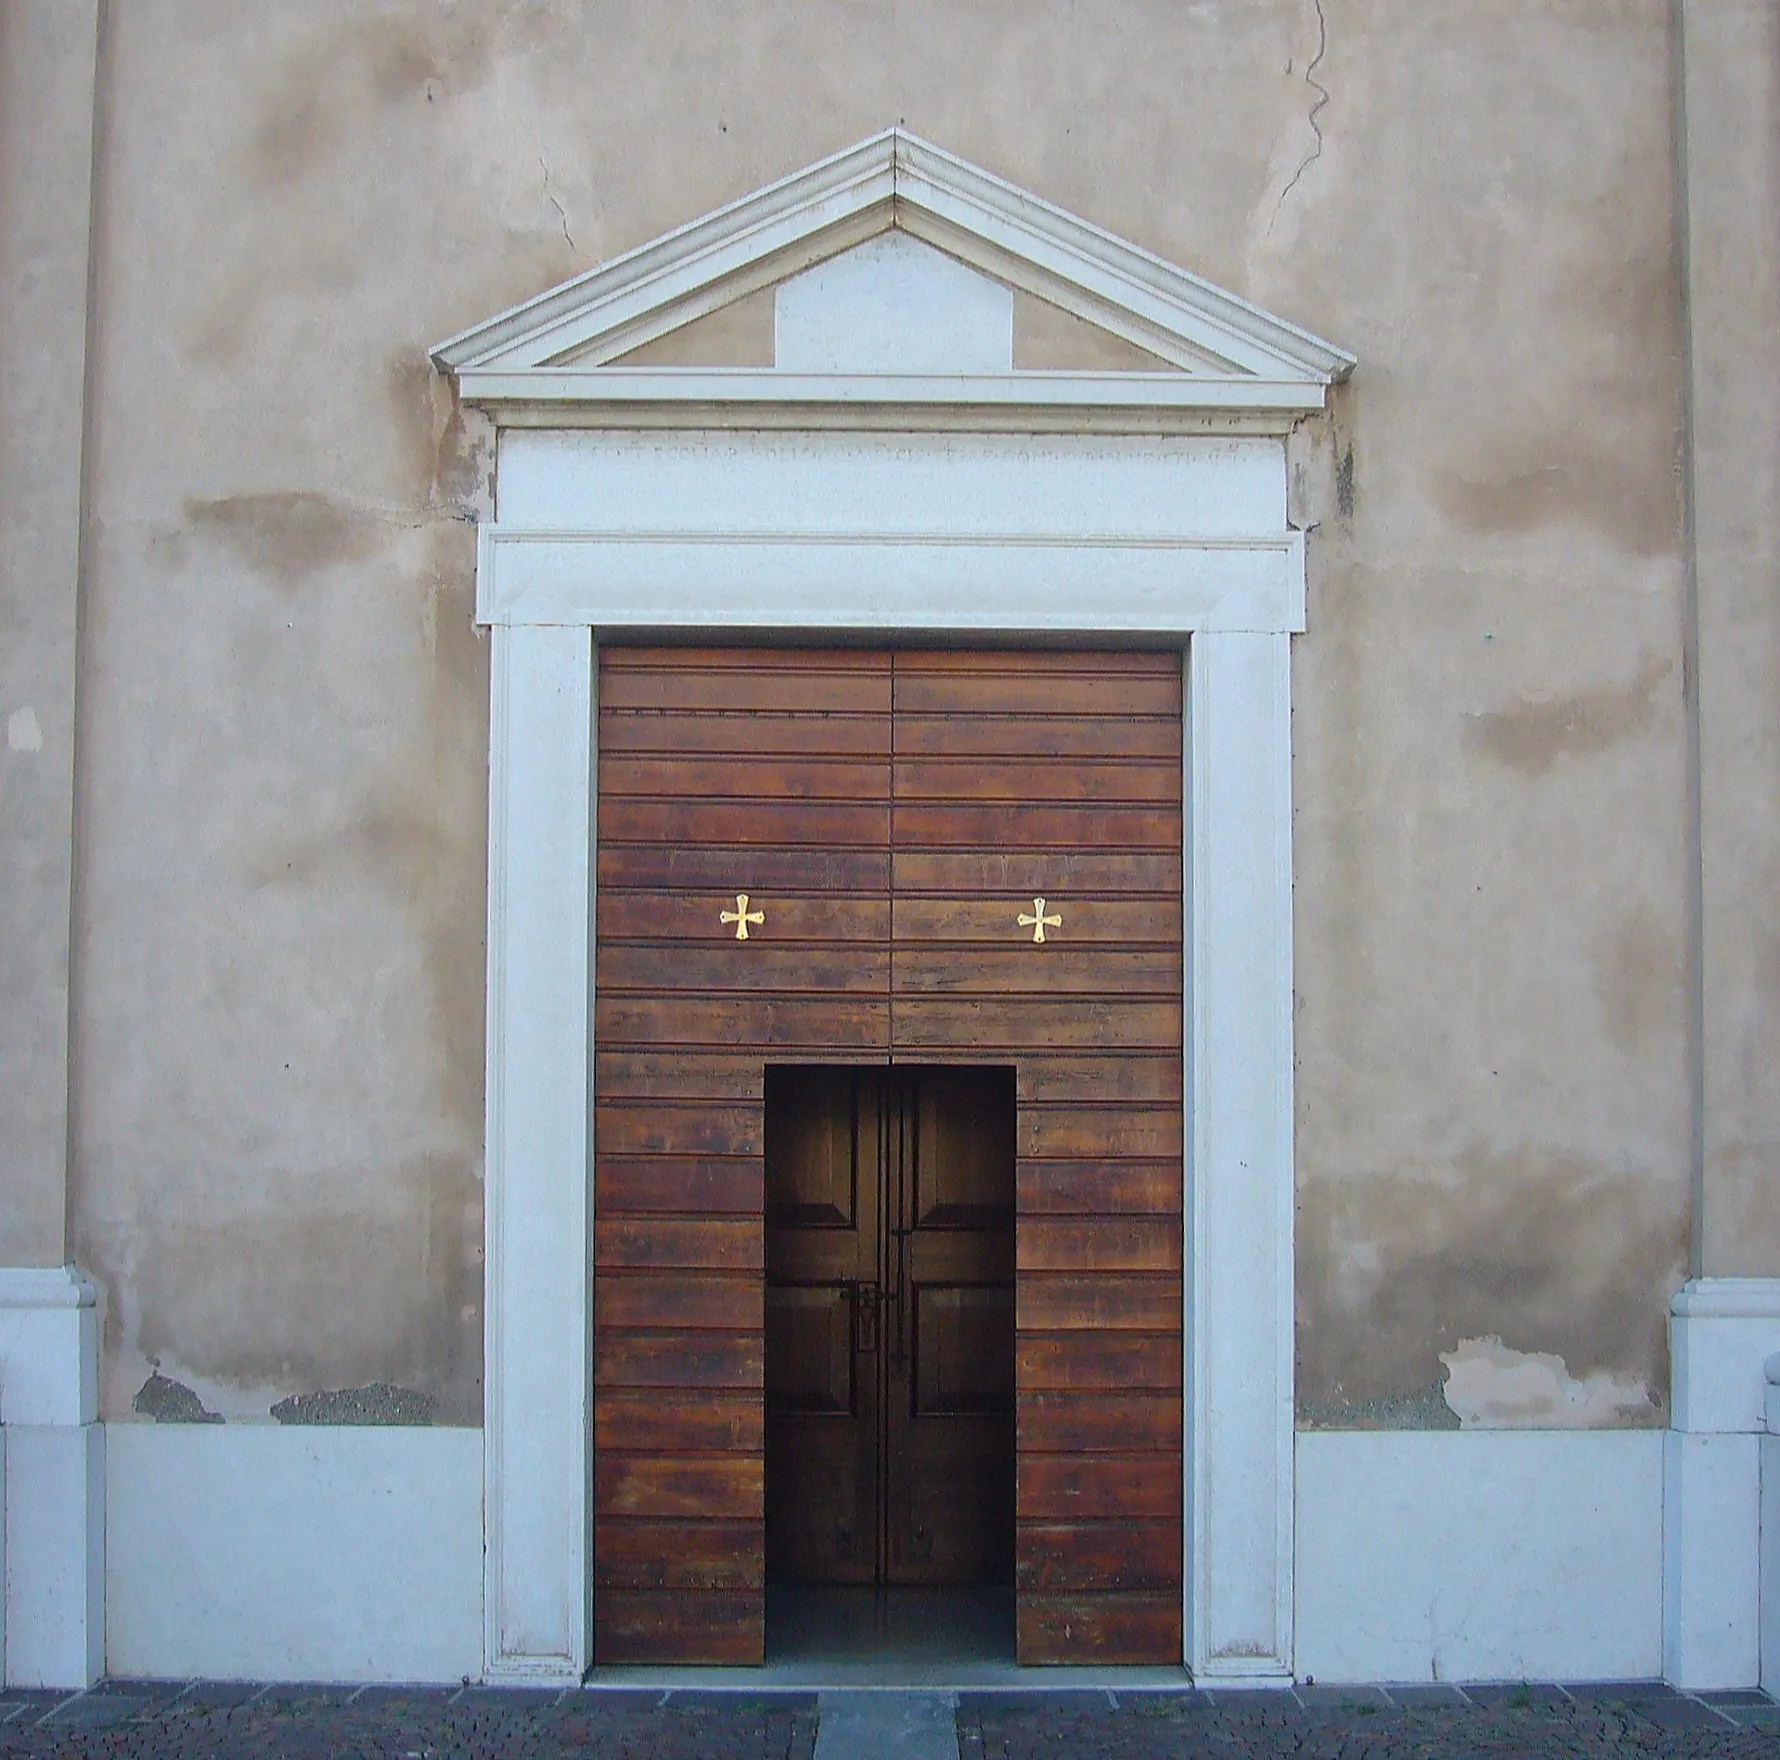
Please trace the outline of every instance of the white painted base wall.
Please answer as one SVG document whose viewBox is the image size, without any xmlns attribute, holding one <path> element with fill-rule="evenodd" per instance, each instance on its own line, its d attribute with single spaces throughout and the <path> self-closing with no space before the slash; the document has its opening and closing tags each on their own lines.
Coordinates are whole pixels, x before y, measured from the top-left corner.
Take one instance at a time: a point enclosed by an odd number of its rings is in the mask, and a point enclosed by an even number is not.
<svg viewBox="0 0 1780 1760">
<path fill-rule="evenodd" d="M 110 1425 L 107 1450 L 106 1661 L 110 1674 L 144 1677 L 361 1681 L 454 1681 L 482 1673 L 482 1432 L 478 1429 L 147 1425 Z"/>
<path fill-rule="evenodd" d="M 5 1579 L 5 1676 L 8 1686 L 78 1688 L 94 1682 L 104 1670 L 103 1616 L 105 1427 L 99 1425 L 18 1424 L 6 1428 Z"/>
<path fill-rule="evenodd" d="M 1320 1682 L 1646 1679 L 1662 1675 L 1664 1432 L 1302 1432 L 1297 1437 L 1296 1666 Z"/>
</svg>

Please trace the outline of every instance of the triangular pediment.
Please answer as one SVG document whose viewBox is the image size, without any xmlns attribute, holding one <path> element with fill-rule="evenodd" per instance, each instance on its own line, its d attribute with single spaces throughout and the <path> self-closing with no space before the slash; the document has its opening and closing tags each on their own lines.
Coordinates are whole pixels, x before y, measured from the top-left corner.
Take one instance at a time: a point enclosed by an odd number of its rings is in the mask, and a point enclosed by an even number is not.
<svg viewBox="0 0 1780 1760">
<path fill-rule="evenodd" d="M 1032 297 L 1124 344 L 1158 372 L 1126 376 L 1200 383 L 1206 406 L 1243 407 L 1271 386 L 1271 407 L 1320 407 L 1323 390 L 1353 369 L 1353 357 L 1323 340 L 898 128 L 892 128 L 575 278 L 436 346 L 432 356 L 441 369 L 458 375 L 466 400 L 493 402 L 601 396 L 602 386 L 640 395 L 637 369 L 620 364 L 669 334 L 865 246 L 885 233 L 900 232 L 1017 295 Z M 1193 400 L 1191 386 L 1152 393 L 1173 406 Z M 747 401 L 764 400 L 772 387 L 749 387 Z M 1018 386 L 998 389 L 997 402 L 1016 398 Z M 1047 374 L 1012 374 L 1012 379 L 1041 381 Z"/>
</svg>

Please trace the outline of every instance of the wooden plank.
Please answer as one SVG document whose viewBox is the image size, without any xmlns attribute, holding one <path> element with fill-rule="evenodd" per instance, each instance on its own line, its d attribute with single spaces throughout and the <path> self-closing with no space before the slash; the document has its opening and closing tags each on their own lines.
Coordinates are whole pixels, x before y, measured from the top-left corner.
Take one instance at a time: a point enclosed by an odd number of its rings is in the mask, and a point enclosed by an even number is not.
<svg viewBox="0 0 1780 1760">
<path fill-rule="evenodd" d="M 676 1521 L 638 1520 L 611 1517 L 600 1524 L 596 1543 L 595 1584 L 600 1589 L 732 1590 L 764 1588 L 765 1577 L 764 1524 L 756 1522 Z"/>
<path fill-rule="evenodd" d="M 1018 1470 L 1018 1513 L 1022 1523 L 1123 1518 L 1179 1518 L 1183 1507 L 1182 1459 L 1178 1454 L 1026 1454 L 1021 1457 Z"/>
<path fill-rule="evenodd" d="M 1022 1596 L 1086 1591 L 1100 1593 L 1181 1588 L 1183 1573 L 1183 1525 L 1178 1516 L 1174 1520 L 1024 1524 L 1017 1536 L 1016 1585 Z"/>
<path fill-rule="evenodd" d="M 1143 1102 L 1181 1104 L 1184 1090 L 1182 1058 L 1178 1051 L 1148 1056 L 1129 1054 L 1074 1056 L 1030 1055 L 1021 1059 L 1017 1070 L 1020 1105 L 1077 1102 Z"/>
<path fill-rule="evenodd" d="M 1180 1216 L 1183 1204 L 1183 1166 L 1181 1160 L 1148 1161 L 1125 1157 L 1102 1161 L 1021 1159 L 1017 1164 L 1017 1201 L 1020 1212 L 1027 1215 L 1095 1215 L 1148 1214 Z"/>
<path fill-rule="evenodd" d="M 1183 723 L 1178 713 L 1155 717 L 1119 716 L 1070 717 L 1061 715 L 942 717 L 899 714 L 891 724 L 897 757 L 964 756 L 1023 758 L 1170 758 L 1176 766 L 1178 795 Z"/>
<path fill-rule="evenodd" d="M 596 1268 L 672 1268 L 764 1272 L 764 1231 L 759 1219 L 634 1216 L 596 1217 L 594 1232 L 594 1261 Z"/>
<path fill-rule="evenodd" d="M 940 648 L 895 650 L 892 657 L 898 676 L 970 674 L 974 673 L 1036 675 L 1099 673 L 1120 676 L 1180 676 L 1183 653 L 1178 646 L 1091 649 L 1070 647 L 1016 650 L 991 647 L 948 646 Z"/>
<path fill-rule="evenodd" d="M 890 955 L 887 947 L 857 946 L 802 947 L 775 945 L 763 930 L 744 943 L 715 926 L 715 913 L 708 944 L 686 943 L 600 945 L 595 983 L 605 992 L 652 991 L 665 994 L 733 991 L 782 997 L 809 995 L 829 999 L 854 994 L 885 995 L 891 987 Z M 764 897 L 750 904 L 766 914 L 768 931 L 774 924 L 773 900 Z"/>
<path fill-rule="evenodd" d="M 665 1665 L 756 1665 L 764 1656 L 764 1595 L 755 1591 L 712 1592 L 611 1590 L 594 1597 L 595 1659 L 602 1665 L 649 1663 Z"/>
<path fill-rule="evenodd" d="M 1139 1216 L 1107 1218 L 1021 1218 L 1016 1229 L 1016 1258 L 1021 1271 L 1092 1272 L 1121 1271 L 1180 1272 L 1182 1265 L 1182 1223 L 1178 1217 Z"/>
<path fill-rule="evenodd" d="M 629 1387 L 736 1389 L 758 1389 L 764 1387 L 764 1345 L 760 1333 L 673 1331 L 649 1333 L 612 1330 L 595 1334 L 595 1389 Z"/>
<path fill-rule="evenodd" d="M 613 996 L 600 992 L 595 1003 L 597 1041 L 611 1047 L 683 1045 L 694 1048 L 720 1048 L 748 1045 L 767 1051 L 801 1050 L 887 1052 L 890 1040 L 889 997 L 739 996 L 702 1002 L 690 996 Z"/>
<path fill-rule="evenodd" d="M 894 1018 L 895 1046 L 900 1054 L 923 1048 L 974 1048 L 984 1053 L 983 1061 L 996 1062 L 995 1052 L 1031 1049 L 1172 1049 L 1180 1044 L 1182 1003 L 1154 998 L 1135 1001 L 954 998 L 906 997 L 897 999 Z"/>
<path fill-rule="evenodd" d="M 1021 1452 L 1086 1453 L 1179 1452 L 1181 1445 L 1182 1407 L 1180 1395 L 1163 1393 L 1022 1391 L 1017 1394 L 1017 1445 Z"/>
<path fill-rule="evenodd" d="M 687 890 L 710 896 L 744 890 L 770 895 L 831 893 L 853 898 L 872 894 L 887 895 L 890 884 L 890 853 L 887 845 L 866 849 L 735 847 L 723 844 L 693 845 L 670 843 L 627 845 L 603 842 L 597 851 L 600 909 L 608 895 L 620 889 Z"/>
<path fill-rule="evenodd" d="M 890 981 L 898 997 L 933 995 L 1021 996 L 1039 994 L 1080 996 L 1102 1007 L 1129 997 L 1179 997 L 1183 987 L 1182 954 L 1176 949 L 1075 948 L 1067 944 L 1069 916 L 1043 947 L 1033 944 L 1031 929 L 1016 928 L 1012 910 L 1004 946 L 992 948 L 896 947 L 892 953 Z"/>
<path fill-rule="evenodd" d="M 887 758 L 891 755 L 892 724 L 887 713 L 774 714 L 770 713 L 648 710 L 603 714 L 600 729 L 600 756 L 647 753 L 804 755 Z M 1175 726 L 1175 752 L 1179 750 L 1179 728 Z M 1088 722 L 1087 726 L 1099 730 L 1103 724 Z M 1133 731 L 1144 724 L 1128 723 Z"/>
<path fill-rule="evenodd" d="M 884 761 L 823 756 L 775 757 L 703 754 L 692 756 L 603 757 L 600 770 L 600 796 L 658 798 L 674 800 L 881 801 L 892 791 L 891 765 Z M 1120 798 L 1151 798 L 1128 794 Z"/>
<path fill-rule="evenodd" d="M 699 1273 L 609 1271 L 595 1279 L 595 1324 L 598 1329 L 685 1329 L 754 1332 L 764 1325 L 764 1282 L 756 1277 Z"/>
<path fill-rule="evenodd" d="M 1064 852 L 1083 849 L 1176 852 L 1181 848 L 1181 809 L 1173 806 L 932 804 L 899 802 L 895 810 L 897 848 L 980 850 L 995 847 L 1033 851 L 1052 848 Z M 788 804 L 774 810 L 798 828 L 810 821 L 821 826 L 827 841 L 858 844 L 875 840 L 866 835 L 840 836 L 840 825 L 862 824 L 872 809 L 831 806 L 794 807 Z M 735 810 L 713 807 L 699 811 L 699 835 L 716 837 L 733 822 L 724 815 Z M 654 810 L 649 803 L 621 803 L 625 814 L 646 815 Z M 813 834 L 790 837 L 790 841 L 807 842 L 824 840 Z M 601 802 L 601 836 L 606 835 L 606 809 Z M 757 839 L 723 838 L 727 841 L 770 841 L 764 836 Z M 621 823 L 631 823 L 615 812 Z"/>
<path fill-rule="evenodd" d="M 1098 1329 L 1103 1328 L 1161 1331 L 1181 1325 L 1183 1290 L 1180 1276 L 1076 1276 L 1022 1272 L 1016 1286 L 1017 1326 L 1022 1330 Z"/>
<path fill-rule="evenodd" d="M 1182 861 L 1179 849 L 1113 853 L 1092 849 L 1067 849 L 1041 852 L 1009 847 L 1000 839 L 974 850 L 919 850 L 899 845 L 891 859 L 892 882 L 898 900 L 921 892 L 945 895 L 991 894 L 999 898 L 1043 896 L 1103 898 L 1124 894 L 1150 894 L 1179 906 L 1182 896 Z"/>
<path fill-rule="evenodd" d="M 659 1214 L 759 1215 L 764 1203 L 763 1167 L 759 1158 L 725 1159 L 706 1157 L 620 1157 L 601 1153 L 596 1164 L 595 1213 L 599 1218 L 629 1213 Z"/>
<path fill-rule="evenodd" d="M 668 801 L 617 797 L 601 794 L 598 804 L 598 836 L 602 843 L 662 843 L 721 844 L 738 850 L 751 846 L 885 847 L 889 842 L 890 812 L 889 802 L 856 804 L 828 802 L 685 799 Z M 766 890 L 743 872 L 735 874 L 732 884 L 736 890 Z M 1137 819 L 1149 820 L 1151 813 L 1130 814 L 1134 823 L 1126 835 L 1135 836 Z"/>
<path fill-rule="evenodd" d="M 1025 809 L 1039 803 L 1164 803 L 1178 806 L 1182 792 L 1182 770 L 1178 755 L 1153 759 L 1004 759 L 973 756 L 896 759 L 892 786 L 899 809 L 917 803 L 1013 803 Z M 764 793 L 769 791 L 735 788 L 728 792 Z"/>
<path fill-rule="evenodd" d="M 764 1457 L 759 1455 L 635 1455 L 609 1450 L 596 1456 L 594 1478 L 595 1510 L 600 1516 L 697 1518 L 711 1520 L 763 1521 Z"/>
<path fill-rule="evenodd" d="M 1022 1107 L 1018 1121 L 1018 1140 L 1020 1156 L 1054 1159 L 1106 1158 L 1179 1159 L 1183 1144 L 1183 1111 L 1178 1105 L 1157 1107 L 1051 1106 Z"/>
<path fill-rule="evenodd" d="M 658 1154 L 682 1156 L 758 1156 L 764 1146 L 761 1102 L 669 1101 L 654 1099 L 645 1101 L 603 1100 L 595 1109 L 595 1144 L 600 1153 L 623 1156 Z"/>
<path fill-rule="evenodd" d="M 721 912 L 734 910 L 734 893 L 618 892 L 603 894 L 598 904 L 598 936 L 602 950 L 618 941 L 699 942 L 734 938 L 734 928 L 720 923 Z M 889 898 L 791 895 L 768 889 L 750 901 L 765 913 L 768 921 L 750 928 L 750 942 L 838 942 L 849 946 L 890 941 L 892 929 Z"/>
<path fill-rule="evenodd" d="M 1031 716 L 1051 713 L 1071 717 L 1180 717 L 1182 699 L 1180 673 L 1131 674 L 1101 671 L 1072 673 L 1025 668 L 1003 671 L 980 669 L 947 673 L 898 668 L 893 695 L 894 714 L 927 717 Z"/>
<path fill-rule="evenodd" d="M 1020 1595 L 1017 1604 L 1017 1657 L 1022 1664 L 1037 1665 L 1062 1663 L 1143 1664 L 1179 1664 L 1182 1656 L 1182 1605 L 1179 1590 L 1130 1592 L 1116 1595 Z"/>
<path fill-rule="evenodd" d="M 1183 1352 L 1179 1331 L 1155 1335 L 1123 1331 L 1074 1331 L 1052 1334 L 1019 1333 L 1016 1346 L 1018 1387 L 1028 1390 L 1096 1390 L 1109 1389 L 1179 1391 L 1183 1378 Z"/>
<path fill-rule="evenodd" d="M 758 1105 L 763 1097 L 763 1062 L 751 1051 L 719 1053 L 656 1052 L 613 1052 L 601 1050 L 595 1056 L 595 1091 L 601 1099 L 695 1099 L 717 1101 L 750 1101 Z M 1059 1097 L 1078 1098 L 1084 1095 L 1070 1094 Z"/>
<path fill-rule="evenodd" d="M 1031 912 L 1032 894 L 1006 893 L 988 897 L 898 896 L 893 903 L 893 933 L 897 944 L 944 942 L 1004 945 L 1016 940 L 1030 943 L 1031 931 L 1018 926 L 1018 915 Z M 1105 944 L 1147 944 L 1179 948 L 1182 938 L 1182 903 L 1174 892 L 1157 898 L 1105 898 L 1073 893 L 1059 893 L 1054 899 L 1046 893 L 1048 910 L 1064 916 L 1063 929 L 1048 931 L 1053 940 L 1077 947 Z"/>
<path fill-rule="evenodd" d="M 600 1387 L 596 1389 L 594 1440 L 596 1450 L 626 1450 L 638 1453 L 760 1453 L 764 1446 L 763 1401 L 757 1391 L 638 1389 Z"/>
</svg>

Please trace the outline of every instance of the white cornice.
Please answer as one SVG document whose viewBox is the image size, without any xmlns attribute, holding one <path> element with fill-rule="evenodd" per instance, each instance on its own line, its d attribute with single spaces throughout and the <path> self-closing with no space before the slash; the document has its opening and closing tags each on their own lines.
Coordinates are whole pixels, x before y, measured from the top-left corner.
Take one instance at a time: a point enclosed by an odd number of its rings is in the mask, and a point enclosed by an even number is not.
<svg viewBox="0 0 1780 1760">
<path fill-rule="evenodd" d="M 437 345 L 433 360 L 459 378 L 463 399 L 519 422 L 684 422 L 723 425 L 726 409 L 752 421 L 824 426 L 981 425 L 984 412 L 1043 411 L 1035 425 L 1055 425 L 1066 410 L 1076 426 L 1190 427 L 1182 412 L 1255 412 L 1279 420 L 1322 407 L 1326 386 L 1347 377 L 1355 362 L 1345 351 L 895 127 L 652 242 Z M 640 371 L 607 365 L 661 335 L 896 227 L 998 280 L 1038 296 L 1168 361 L 1177 372 L 1154 374 L 1013 373 L 949 381 L 896 376 L 827 379 L 757 370 Z"/>
</svg>

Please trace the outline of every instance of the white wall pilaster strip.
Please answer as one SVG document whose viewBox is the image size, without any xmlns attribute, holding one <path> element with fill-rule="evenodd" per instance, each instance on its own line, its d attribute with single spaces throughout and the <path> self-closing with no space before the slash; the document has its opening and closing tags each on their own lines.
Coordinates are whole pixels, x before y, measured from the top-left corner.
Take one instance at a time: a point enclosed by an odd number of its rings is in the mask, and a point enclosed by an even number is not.
<svg viewBox="0 0 1780 1760">
<path fill-rule="evenodd" d="M 485 1673 L 488 1679 L 578 1678 L 588 1663 L 590 1413 L 588 1218 L 592 713 L 592 640 L 586 628 L 498 628 L 493 632 L 488 972 Z"/>
<path fill-rule="evenodd" d="M 1188 654 L 1187 837 L 1190 1277 L 1188 1283 L 1187 1659 L 1198 1680 L 1236 1685 L 1289 1678 L 1293 1669 L 1292 898 L 1291 886 L 1289 637 L 1282 634 L 1194 634 Z"/>
</svg>

